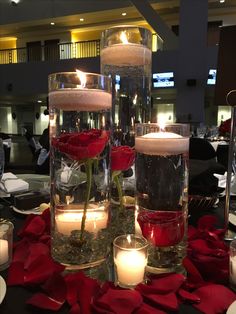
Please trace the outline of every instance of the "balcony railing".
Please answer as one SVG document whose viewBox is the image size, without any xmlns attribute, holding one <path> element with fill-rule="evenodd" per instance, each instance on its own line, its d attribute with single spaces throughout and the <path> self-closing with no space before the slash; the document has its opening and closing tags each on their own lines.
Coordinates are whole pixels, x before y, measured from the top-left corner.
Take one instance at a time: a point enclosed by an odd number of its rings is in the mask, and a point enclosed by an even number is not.
<svg viewBox="0 0 236 314">
<path fill-rule="evenodd" d="M 44 45 L 45 46 L 38 45 L 30 47 L 0 50 L 0 64 L 25 63 L 31 62 L 46 61 L 55 61 L 68 59 L 81 58 L 95 57 L 100 55 L 100 40 L 93 40 L 89 41 L 85 41 L 75 42 Z M 157 34 L 153 34 L 152 39 L 153 51 L 157 51 L 158 49 L 162 49 L 163 45 L 163 41 Z"/>
<path fill-rule="evenodd" d="M 95 57 L 100 55 L 100 40 L 94 40 L 90 41 L 86 41 L 70 43 L 62 43 L 54 45 L 36 46 L 26 48 L 22 48 L 8 49 L 0 50 L 0 64 L 23 63 L 39 61 L 53 61 L 69 59 L 78 58 L 82 58 Z"/>
</svg>

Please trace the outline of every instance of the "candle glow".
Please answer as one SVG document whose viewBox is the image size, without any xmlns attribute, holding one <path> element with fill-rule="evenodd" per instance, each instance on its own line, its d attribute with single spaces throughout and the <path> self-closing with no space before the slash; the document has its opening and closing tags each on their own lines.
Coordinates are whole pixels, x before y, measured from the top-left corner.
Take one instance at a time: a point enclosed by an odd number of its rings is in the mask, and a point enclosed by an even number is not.
<svg viewBox="0 0 236 314">
<path fill-rule="evenodd" d="M 83 211 L 79 211 L 75 212 L 67 212 L 59 213 L 56 217 L 56 221 L 57 231 L 65 235 L 70 235 L 72 230 L 80 230 L 81 226 L 81 223 L 83 215 Z M 107 222 L 108 217 L 106 212 L 100 208 L 100 209 L 95 210 L 91 210 L 87 212 L 86 217 L 85 230 L 89 232 L 97 233 L 100 230 L 106 228 Z"/>
<path fill-rule="evenodd" d="M 8 241 L 3 239 L 0 239 L 0 265 L 2 265 L 8 262 L 9 258 L 9 251 L 8 253 L 9 248 Z"/>
<path fill-rule="evenodd" d="M 127 250 L 119 251 L 116 256 L 114 260 L 117 270 L 118 282 L 124 285 L 137 285 L 137 284 L 142 282 L 144 278 L 145 268 L 147 263 L 147 259 L 144 253 L 145 252 L 141 252 L 134 249 L 129 249 L 131 250 Z"/>
</svg>

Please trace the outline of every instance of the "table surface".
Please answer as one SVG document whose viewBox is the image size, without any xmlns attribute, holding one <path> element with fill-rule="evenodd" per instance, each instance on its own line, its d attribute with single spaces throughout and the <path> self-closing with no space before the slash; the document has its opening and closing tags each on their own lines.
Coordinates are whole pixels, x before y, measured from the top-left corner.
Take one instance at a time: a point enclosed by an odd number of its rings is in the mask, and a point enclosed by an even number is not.
<svg viewBox="0 0 236 314">
<path fill-rule="evenodd" d="M 64 314 L 69 313 L 69 307 L 65 304 L 59 311 L 55 312 L 47 310 L 45 311 L 31 306 L 26 304 L 26 300 L 30 298 L 34 291 L 18 286 L 14 287 L 8 287 L 7 292 L 5 298 L 0 306 L 0 314 L 17 314 L 15 313 L 23 314 L 29 314 L 46 313 L 48 314 L 53 313 Z M 21 227 L 25 220 L 26 216 L 17 213 L 12 210 L 7 202 L 10 200 L 6 199 L 6 201 L 1 200 L 0 205 L 0 217 L 10 219 L 14 225 L 15 232 L 14 233 L 14 240 L 17 241 L 16 231 Z M 189 221 L 192 225 L 195 223 L 197 218 L 199 218 L 199 214 L 202 215 L 206 214 L 213 213 L 222 217 L 223 208 L 224 204 L 224 199 L 219 202 L 219 207 L 206 211 L 201 211 L 201 213 L 191 213 Z M 189 305 L 185 305 L 181 304 L 179 312 L 181 314 L 198 314 L 201 313 Z M 0 272 L 1 276 L 6 279 L 7 277 L 7 270 Z"/>
</svg>

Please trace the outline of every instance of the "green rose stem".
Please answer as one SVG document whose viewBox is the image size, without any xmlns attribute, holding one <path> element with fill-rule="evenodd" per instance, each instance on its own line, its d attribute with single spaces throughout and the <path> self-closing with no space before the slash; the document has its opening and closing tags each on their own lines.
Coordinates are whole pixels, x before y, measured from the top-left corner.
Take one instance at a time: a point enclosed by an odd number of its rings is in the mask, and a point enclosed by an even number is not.
<svg viewBox="0 0 236 314">
<path fill-rule="evenodd" d="M 88 206 L 90 197 L 92 182 L 92 167 L 93 161 L 92 159 L 88 159 L 85 164 L 86 173 L 87 179 L 86 198 L 84 205 L 83 218 L 82 216 L 81 227 L 80 241 L 82 244 L 83 240 L 83 235 L 85 228 L 86 217 L 87 211 Z"/>
<path fill-rule="evenodd" d="M 123 199 L 122 188 L 120 182 L 119 177 L 121 173 L 120 171 L 114 171 L 112 175 L 114 183 L 115 183 L 117 190 L 119 198 L 119 201 L 121 209 L 123 209 L 124 204 L 123 203 Z"/>
</svg>

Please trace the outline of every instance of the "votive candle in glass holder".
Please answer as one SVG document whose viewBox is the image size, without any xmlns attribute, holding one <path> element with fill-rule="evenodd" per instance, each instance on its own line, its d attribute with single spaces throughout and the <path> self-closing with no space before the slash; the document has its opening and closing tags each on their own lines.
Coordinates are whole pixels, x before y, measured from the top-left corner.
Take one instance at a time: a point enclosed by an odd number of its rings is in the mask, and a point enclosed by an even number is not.
<svg viewBox="0 0 236 314">
<path fill-rule="evenodd" d="M 5 269 L 8 268 L 11 262 L 12 258 L 12 252 L 13 232 L 13 224 L 9 221 L 5 220 L 1 220 L 0 223 L 0 271 Z"/>
<path fill-rule="evenodd" d="M 229 279 L 231 288 L 234 290 L 236 290 L 236 240 L 233 240 L 230 244 L 229 255 L 230 253 L 229 269 L 230 277 Z"/>
<path fill-rule="evenodd" d="M 121 287 L 126 288 L 133 288 L 140 283 L 145 282 L 145 271 L 147 263 L 147 255 L 148 243 L 146 239 L 141 236 L 139 236 L 132 234 L 127 234 L 116 237 L 113 243 L 114 262 L 115 270 L 115 283 Z"/>
</svg>

